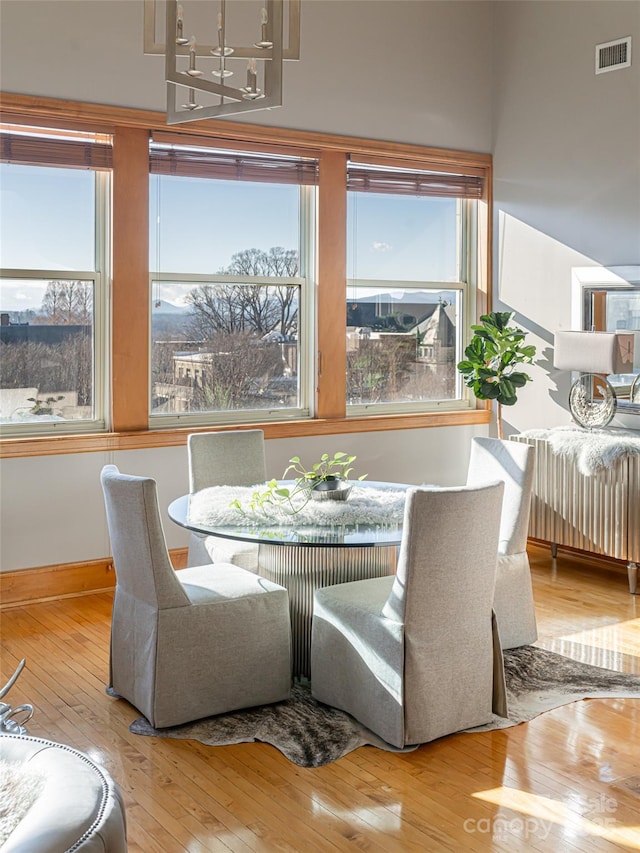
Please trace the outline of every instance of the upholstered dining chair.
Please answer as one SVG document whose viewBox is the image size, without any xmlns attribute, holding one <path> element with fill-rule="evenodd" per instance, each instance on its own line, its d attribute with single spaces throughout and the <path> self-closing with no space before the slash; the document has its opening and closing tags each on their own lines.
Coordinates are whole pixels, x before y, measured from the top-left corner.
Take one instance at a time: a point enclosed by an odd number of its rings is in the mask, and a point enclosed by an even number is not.
<svg viewBox="0 0 640 853">
<path fill-rule="evenodd" d="M 137 708 L 154 727 L 166 727 L 233 710 L 276 702 L 289 697 L 291 678 L 291 647 L 288 596 L 287 589 L 232 564 L 221 564 L 212 572 L 210 564 L 176 571 L 171 565 L 158 508 L 156 482 L 152 478 L 121 474 L 115 465 L 104 466 L 101 477 L 117 581 L 112 614 L 109 687 Z"/>
<path fill-rule="evenodd" d="M 216 432 L 195 433 L 188 436 L 189 489 L 191 494 L 213 486 L 252 486 L 266 481 L 266 470 L 264 440 L 264 431 L 257 429 Z M 191 532 L 187 562 L 188 566 L 201 565 L 206 563 L 229 562 L 256 573 L 258 565 L 258 546 L 252 543 L 228 540 Z"/>
<path fill-rule="evenodd" d="M 506 716 L 503 662 L 492 611 L 503 483 L 491 483 L 485 486 L 450 488 L 412 488 L 407 491 L 402 539 L 396 575 L 324 587 L 315 591 L 311 655 L 311 687 L 314 698 L 349 713 L 384 740 L 397 747 L 426 742 L 463 729 L 483 724 L 491 719 L 493 709 Z"/>
<path fill-rule="evenodd" d="M 472 439 L 471 451 L 466 485 L 472 485 L 489 480 L 502 480 L 505 485 L 503 508 L 501 517 L 498 564 L 497 569 L 494 608 L 498 622 L 502 649 L 508 649 L 533 643 L 538 638 L 529 561 L 526 549 L 534 470 L 534 448 L 528 445 L 494 438 L 477 437 Z"/>
</svg>

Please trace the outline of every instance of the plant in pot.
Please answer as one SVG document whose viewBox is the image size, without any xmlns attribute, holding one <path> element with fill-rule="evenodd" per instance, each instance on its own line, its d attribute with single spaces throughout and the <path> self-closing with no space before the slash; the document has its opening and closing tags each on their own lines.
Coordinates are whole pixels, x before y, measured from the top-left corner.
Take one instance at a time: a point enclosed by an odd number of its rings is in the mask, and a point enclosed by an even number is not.
<svg viewBox="0 0 640 853">
<path fill-rule="evenodd" d="M 309 469 L 305 468 L 299 457 L 291 457 L 290 464 L 283 474 L 284 479 L 291 472 L 297 474 L 296 483 L 309 491 L 311 498 L 320 500 L 327 499 L 345 500 L 351 489 L 347 479 L 353 470 L 352 463 L 356 460 L 356 455 L 348 455 L 343 452 L 335 452 L 332 458 L 326 453 L 321 456 L 320 460 L 312 465 Z M 363 475 L 358 479 L 363 480 L 367 475 Z"/>
<path fill-rule="evenodd" d="M 525 385 L 531 378 L 528 374 L 518 369 L 519 365 L 532 363 L 536 352 L 535 346 L 523 344 L 527 332 L 516 326 L 509 325 L 515 312 L 492 312 L 480 317 L 481 325 L 471 325 L 474 335 L 465 350 L 465 358 L 458 363 L 457 368 L 460 372 L 466 385 L 471 388 L 478 399 L 487 400 L 496 400 L 498 407 L 497 413 L 498 437 L 503 438 L 501 405 L 511 406 L 517 402 L 517 390 Z"/>
<path fill-rule="evenodd" d="M 26 401 L 33 402 L 33 406 L 29 411 L 29 413 L 39 415 L 50 415 L 54 414 L 54 404 L 64 399 L 64 395 L 59 395 L 55 396 L 49 396 L 44 399 L 37 397 L 28 397 Z"/>
<path fill-rule="evenodd" d="M 305 467 L 298 456 L 292 457 L 289 465 L 283 474 L 283 480 L 292 472 L 297 475 L 292 486 L 280 482 L 274 479 L 269 481 L 264 488 L 253 493 L 249 501 L 249 509 L 253 511 L 259 510 L 267 514 L 270 506 L 277 506 L 291 513 L 299 512 L 311 500 L 346 500 L 352 488 L 348 478 L 353 470 L 352 465 L 357 456 L 336 451 L 332 456 L 325 453 L 309 468 Z M 244 513 L 241 502 L 235 499 L 230 505 Z M 357 480 L 364 480 L 367 475 L 363 474 Z"/>
</svg>

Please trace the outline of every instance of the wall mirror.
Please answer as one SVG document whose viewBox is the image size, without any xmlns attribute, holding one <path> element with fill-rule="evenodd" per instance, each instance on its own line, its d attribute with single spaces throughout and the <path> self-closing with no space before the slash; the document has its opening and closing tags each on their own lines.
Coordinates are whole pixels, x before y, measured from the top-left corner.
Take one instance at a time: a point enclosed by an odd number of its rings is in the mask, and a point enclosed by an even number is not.
<svg viewBox="0 0 640 853">
<path fill-rule="evenodd" d="M 580 304 L 573 307 L 578 309 L 579 323 L 573 327 L 585 330 L 613 332 L 632 332 L 634 336 L 634 356 L 632 373 L 612 374 L 607 377 L 616 393 L 619 414 L 640 414 L 640 267 L 634 267 L 580 268 L 574 271 L 574 282 L 577 286 L 575 295 Z"/>
</svg>

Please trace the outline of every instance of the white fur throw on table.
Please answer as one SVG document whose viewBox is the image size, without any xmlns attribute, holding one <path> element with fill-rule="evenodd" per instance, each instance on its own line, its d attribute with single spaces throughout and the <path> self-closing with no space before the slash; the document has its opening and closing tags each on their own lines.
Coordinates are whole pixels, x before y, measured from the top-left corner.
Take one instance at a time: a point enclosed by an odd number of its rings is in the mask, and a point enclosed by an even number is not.
<svg viewBox="0 0 640 853">
<path fill-rule="evenodd" d="M 554 454 L 573 457 L 576 461 L 578 469 L 583 475 L 590 476 L 601 470 L 612 466 L 621 459 L 640 454 L 640 433 L 618 429 L 600 429 L 588 430 L 573 426 L 564 426 L 551 429 L 531 429 L 520 434 L 524 438 L 547 440 Z"/>
<path fill-rule="evenodd" d="M 295 513 L 281 506 L 270 505 L 264 509 L 250 509 L 249 503 L 254 492 L 264 490 L 265 486 L 261 484 L 251 487 L 216 486 L 205 489 L 190 496 L 189 522 L 195 525 L 202 524 L 212 526 L 295 526 L 303 525 L 332 526 L 352 524 L 397 524 L 403 520 L 405 492 L 397 489 L 384 489 L 354 485 L 347 501 L 317 501 L 311 500 Z M 229 504 L 236 499 L 241 502 L 243 513 Z"/>
</svg>

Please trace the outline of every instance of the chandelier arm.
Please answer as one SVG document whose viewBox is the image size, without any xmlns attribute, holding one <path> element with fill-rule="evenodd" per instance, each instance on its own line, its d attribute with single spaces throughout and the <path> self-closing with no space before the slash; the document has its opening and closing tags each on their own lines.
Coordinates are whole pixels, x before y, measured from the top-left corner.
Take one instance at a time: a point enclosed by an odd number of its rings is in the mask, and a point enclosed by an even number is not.
<svg viewBox="0 0 640 853">
<path fill-rule="evenodd" d="M 269 44 L 268 49 L 257 43 L 248 48 L 233 48 L 233 59 L 248 55 L 247 84 L 243 87 L 233 87 L 224 83 L 223 65 L 212 74 L 219 78 L 219 82 L 205 78 L 202 70 L 196 67 L 196 56 L 203 55 L 198 51 L 195 35 L 190 38 L 186 47 L 183 43 L 184 23 L 182 9 L 175 0 L 166 0 L 166 46 L 165 79 L 167 86 L 167 123 L 171 125 L 201 119 L 218 117 L 280 106 L 282 102 L 282 86 L 284 51 L 283 0 L 268 0 L 261 14 L 260 34 L 263 44 Z M 228 4 L 222 0 L 221 11 L 218 15 L 218 47 L 210 51 L 222 64 L 227 56 L 225 35 Z M 198 104 L 196 100 L 197 91 L 220 97 L 220 104 L 210 106 Z M 187 102 L 179 109 L 177 103 L 177 87 L 188 88 Z M 263 62 L 264 74 L 263 90 L 259 89 L 256 62 Z M 185 71 L 179 71 L 177 64 L 179 57 L 189 56 L 189 68 Z"/>
</svg>

